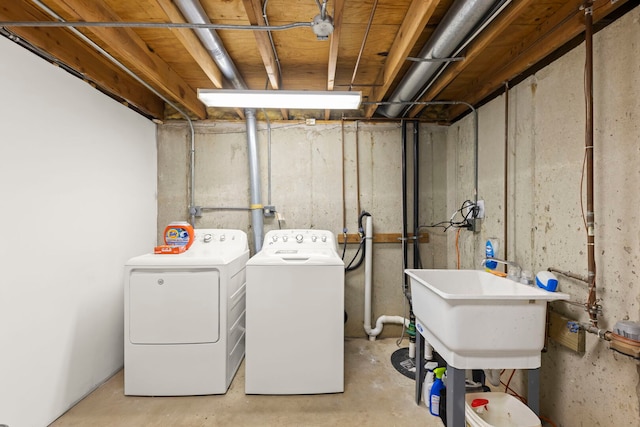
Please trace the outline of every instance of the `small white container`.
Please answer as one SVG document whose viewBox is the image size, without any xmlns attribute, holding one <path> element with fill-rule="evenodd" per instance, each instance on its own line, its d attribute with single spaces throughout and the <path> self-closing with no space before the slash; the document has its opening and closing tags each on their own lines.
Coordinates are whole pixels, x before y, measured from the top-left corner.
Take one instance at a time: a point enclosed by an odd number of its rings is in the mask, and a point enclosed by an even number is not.
<svg viewBox="0 0 640 427">
<path fill-rule="evenodd" d="M 486 392 L 482 393 L 470 393 L 465 395 L 465 417 L 467 425 L 471 427 L 541 427 L 541 422 L 534 412 L 518 399 L 508 394 L 499 392 Z M 477 399 L 486 399 L 487 403 L 476 408 L 472 408 L 472 402 Z"/>
</svg>

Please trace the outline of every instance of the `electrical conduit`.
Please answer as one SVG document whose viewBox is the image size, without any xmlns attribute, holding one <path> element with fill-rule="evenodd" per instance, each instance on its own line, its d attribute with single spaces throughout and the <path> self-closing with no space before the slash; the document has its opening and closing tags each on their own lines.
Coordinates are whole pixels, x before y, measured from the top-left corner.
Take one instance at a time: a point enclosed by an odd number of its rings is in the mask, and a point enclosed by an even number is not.
<svg viewBox="0 0 640 427">
<path fill-rule="evenodd" d="M 409 326 L 409 320 L 401 316 L 391 316 L 383 315 L 377 318 L 375 329 L 372 329 L 371 321 L 372 287 L 372 257 L 373 235 L 372 220 L 371 216 L 367 216 L 365 220 L 365 284 L 364 297 L 365 301 L 364 314 L 364 329 L 368 336 L 370 341 L 375 341 L 376 338 L 382 331 L 384 324 L 397 324 L 404 325 L 407 329 Z"/>
</svg>

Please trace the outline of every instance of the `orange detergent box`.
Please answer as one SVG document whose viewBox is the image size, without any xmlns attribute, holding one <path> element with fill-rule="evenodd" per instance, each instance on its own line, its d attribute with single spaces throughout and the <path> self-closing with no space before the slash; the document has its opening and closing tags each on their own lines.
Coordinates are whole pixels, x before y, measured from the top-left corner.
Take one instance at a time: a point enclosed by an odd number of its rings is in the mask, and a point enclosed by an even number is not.
<svg viewBox="0 0 640 427">
<path fill-rule="evenodd" d="M 183 253 L 187 250 L 185 246 L 167 245 L 159 245 L 161 246 L 156 246 L 154 249 L 154 254 L 176 254 Z"/>
</svg>

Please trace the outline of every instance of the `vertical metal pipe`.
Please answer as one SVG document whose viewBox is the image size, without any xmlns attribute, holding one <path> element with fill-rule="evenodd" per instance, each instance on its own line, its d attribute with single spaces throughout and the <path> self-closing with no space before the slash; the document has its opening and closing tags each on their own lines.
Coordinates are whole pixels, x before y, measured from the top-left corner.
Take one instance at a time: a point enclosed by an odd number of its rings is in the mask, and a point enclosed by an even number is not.
<svg viewBox="0 0 640 427">
<path fill-rule="evenodd" d="M 254 243 L 256 253 L 261 250 L 263 237 L 263 208 L 261 202 L 261 194 L 258 156 L 257 141 L 257 130 L 255 109 L 245 109 L 248 154 L 250 178 L 251 179 L 250 192 L 250 202 L 251 206 Z"/>
<path fill-rule="evenodd" d="M 508 218 L 509 214 L 508 207 L 508 195 L 509 187 L 508 183 L 509 175 L 509 128 L 508 130 L 509 122 L 509 86 L 508 82 L 505 82 L 505 127 L 504 157 L 505 155 L 504 164 L 504 194 L 503 198 L 504 214 L 504 227 L 503 231 L 504 235 L 504 259 L 509 260 L 508 253 Z"/>
<path fill-rule="evenodd" d="M 342 195 L 342 218 L 343 232 L 346 233 L 346 200 L 345 177 L 345 164 L 344 166 L 345 158 L 345 140 L 344 118 L 341 121 L 341 151 L 342 155 L 341 159 Z"/>
<path fill-rule="evenodd" d="M 584 4 L 585 16 L 585 46 L 586 50 L 585 71 L 586 122 L 585 137 L 585 148 L 587 175 L 587 211 L 586 215 L 587 229 L 588 267 L 589 293 L 587 303 L 587 307 L 592 324 L 597 327 L 596 284 L 595 239 L 594 196 L 594 182 L 593 151 L 594 147 L 593 128 L 593 32 L 592 1 L 588 0 Z"/>
</svg>

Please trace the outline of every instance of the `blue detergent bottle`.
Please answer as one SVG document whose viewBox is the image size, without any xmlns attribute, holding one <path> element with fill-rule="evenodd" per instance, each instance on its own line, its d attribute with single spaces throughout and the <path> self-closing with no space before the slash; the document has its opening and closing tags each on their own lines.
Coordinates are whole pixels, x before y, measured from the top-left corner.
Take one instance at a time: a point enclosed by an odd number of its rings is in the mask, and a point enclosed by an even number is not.
<svg viewBox="0 0 640 427">
<path fill-rule="evenodd" d="M 440 391 L 445 386 L 442 379 L 446 371 L 446 367 L 441 367 L 434 369 L 434 374 L 436 378 L 431 388 L 429 397 L 430 403 L 430 413 L 435 416 L 439 416 L 440 400 Z"/>
</svg>

